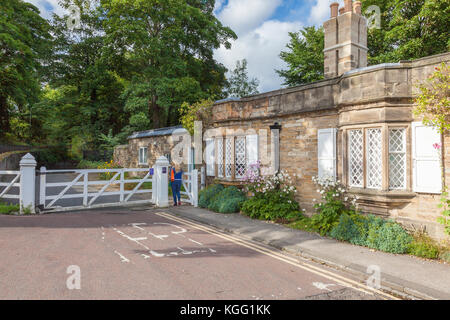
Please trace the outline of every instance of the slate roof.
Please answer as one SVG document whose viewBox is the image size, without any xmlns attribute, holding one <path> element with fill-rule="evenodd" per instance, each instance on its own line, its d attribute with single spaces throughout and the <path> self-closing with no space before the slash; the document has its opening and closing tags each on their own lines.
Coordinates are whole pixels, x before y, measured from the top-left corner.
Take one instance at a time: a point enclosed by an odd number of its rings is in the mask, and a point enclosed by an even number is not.
<svg viewBox="0 0 450 320">
<path fill-rule="evenodd" d="M 185 129 L 180 125 L 178 126 L 154 129 L 145 131 L 136 132 L 127 138 L 130 139 L 135 139 L 152 137 L 169 135 L 173 134 L 176 130 L 183 130 L 186 132 L 188 131 Z"/>
</svg>

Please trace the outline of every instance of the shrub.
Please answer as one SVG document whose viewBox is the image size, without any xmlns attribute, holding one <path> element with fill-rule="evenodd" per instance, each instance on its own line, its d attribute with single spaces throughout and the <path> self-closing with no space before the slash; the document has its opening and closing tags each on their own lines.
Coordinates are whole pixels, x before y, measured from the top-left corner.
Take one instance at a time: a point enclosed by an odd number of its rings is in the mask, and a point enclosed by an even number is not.
<svg viewBox="0 0 450 320">
<path fill-rule="evenodd" d="M 103 163 L 105 162 L 99 161 L 82 160 L 78 163 L 77 168 L 80 169 L 96 169 L 101 166 L 105 164 Z"/>
<path fill-rule="evenodd" d="M 248 182 L 246 186 L 246 190 L 254 195 L 254 196 L 243 203 L 241 211 L 252 218 L 267 220 L 286 220 L 297 219 L 301 216 L 299 204 L 295 200 L 295 194 L 297 191 L 293 183 L 292 178 L 287 172 L 283 171 L 277 174 L 263 177 L 259 175 L 259 163 L 251 165 L 244 180 Z"/>
<path fill-rule="evenodd" d="M 204 208 L 208 208 L 210 205 L 211 200 L 219 193 L 224 189 L 224 186 L 220 184 L 214 184 L 204 189 L 199 192 L 199 207 Z"/>
<path fill-rule="evenodd" d="M 409 254 L 424 258 L 432 259 L 436 259 L 439 257 L 440 249 L 439 245 L 433 240 L 428 236 L 423 233 L 421 234 L 416 234 L 413 241 L 409 244 L 408 249 Z"/>
<path fill-rule="evenodd" d="M 98 169 L 118 169 L 122 167 L 117 163 L 116 163 L 112 160 L 109 162 L 105 162 L 98 166 Z M 117 172 L 103 172 L 99 174 L 99 178 L 102 180 L 111 180 Z M 118 176 L 117 179 L 120 179 L 120 176 Z"/>
<path fill-rule="evenodd" d="M 65 146 L 62 146 L 58 147 L 51 147 L 47 149 L 44 149 L 33 152 L 34 155 L 38 164 L 38 167 L 42 166 L 51 167 L 56 164 L 62 162 L 63 162 L 69 159 L 66 148 Z"/>
<path fill-rule="evenodd" d="M 3 203 L 0 203 L 0 214 L 10 214 L 15 212 L 19 212 L 20 211 L 20 207 L 19 205 L 15 205 Z"/>
<path fill-rule="evenodd" d="M 400 225 L 391 221 L 387 221 L 373 215 L 365 216 L 358 214 L 344 214 L 340 216 L 339 221 L 329 234 L 332 237 L 338 240 L 347 241 L 353 244 L 358 245 L 365 246 L 385 252 L 396 253 L 407 253 L 413 238 Z"/>
<path fill-rule="evenodd" d="M 381 227 L 370 225 L 369 234 L 367 241 L 368 246 L 375 249 L 386 252 L 399 254 L 403 254 L 407 252 L 409 245 L 413 240 L 412 236 L 407 233 L 400 225 L 391 221 L 387 221 L 381 225 Z"/>
<path fill-rule="evenodd" d="M 442 217 L 438 217 L 438 222 L 442 224 L 444 226 L 444 230 L 447 235 L 450 235 L 450 200 L 448 191 L 446 191 L 442 193 L 439 206 L 438 207 L 443 210 L 442 211 Z"/>
<path fill-rule="evenodd" d="M 301 217 L 299 204 L 292 197 L 277 190 L 272 190 L 263 194 L 259 193 L 254 196 L 243 203 L 241 210 L 242 212 L 252 218 L 267 220 L 288 219 L 293 219 Z"/>
<path fill-rule="evenodd" d="M 339 223 L 340 217 L 344 214 L 353 215 L 356 211 L 356 197 L 351 199 L 345 195 L 346 189 L 341 185 L 339 181 L 336 181 L 332 178 L 319 178 L 313 177 L 313 181 L 320 188 L 316 191 L 321 194 L 322 202 L 314 205 L 317 214 L 312 217 L 311 224 L 321 235 L 326 235 Z"/>
<path fill-rule="evenodd" d="M 331 237 L 341 241 L 346 241 L 356 245 L 360 245 L 364 246 L 366 243 L 367 235 L 369 220 L 367 217 L 360 215 L 352 215 L 344 214 L 340 216 L 338 224 L 331 230 L 330 235 Z"/>
<path fill-rule="evenodd" d="M 449 263 L 450 263 L 450 251 L 444 251 L 440 254 L 439 258 Z"/>
<path fill-rule="evenodd" d="M 208 209 L 216 212 L 225 213 L 235 213 L 240 211 L 241 204 L 246 200 L 245 194 L 236 187 L 232 186 L 224 189 L 218 193 L 211 199 Z"/>
</svg>

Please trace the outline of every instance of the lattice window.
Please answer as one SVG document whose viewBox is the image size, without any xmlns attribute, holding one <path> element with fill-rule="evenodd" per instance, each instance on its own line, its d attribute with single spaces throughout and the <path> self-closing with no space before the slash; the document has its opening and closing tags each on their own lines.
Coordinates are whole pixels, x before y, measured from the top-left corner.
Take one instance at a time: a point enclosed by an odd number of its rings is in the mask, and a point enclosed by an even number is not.
<svg viewBox="0 0 450 320">
<path fill-rule="evenodd" d="M 349 170 L 349 185 L 353 187 L 363 187 L 364 172 L 363 159 L 363 130 L 349 130 Z"/>
<path fill-rule="evenodd" d="M 366 141 L 367 153 L 366 152 L 367 162 L 366 170 L 367 182 L 367 187 L 375 189 L 381 189 L 382 185 L 382 133 L 381 129 L 367 129 Z"/>
<path fill-rule="evenodd" d="M 235 141 L 235 177 L 237 178 L 241 178 L 245 175 L 247 163 L 246 165 L 246 138 L 244 137 L 237 137 Z"/>
<path fill-rule="evenodd" d="M 403 128 L 397 128 L 395 129 L 390 129 L 389 132 L 389 188 L 393 190 L 398 189 L 406 189 L 406 130 Z"/>
<path fill-rule="evenodd" d="M 225 149 L 225 175 L 227 178 L 231 178 L 232 174 L 232 138 L 226 138 Z"/>
<path fill-rule="evenodd" d="M 224 170 L 223 151 L 224 153 L 223 146 L 223 138 L 218 138 L 216 139 L 217 143 L 217 161 L 218 173 L 218 177 L 223 178 L 224 174 Z"/>
</svg>

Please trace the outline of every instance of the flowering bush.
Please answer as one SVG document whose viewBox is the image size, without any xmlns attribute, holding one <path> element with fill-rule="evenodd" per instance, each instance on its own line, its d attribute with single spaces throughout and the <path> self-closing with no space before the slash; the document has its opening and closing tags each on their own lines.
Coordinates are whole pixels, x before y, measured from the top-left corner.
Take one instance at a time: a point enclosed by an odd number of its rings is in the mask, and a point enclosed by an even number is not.
<svg viewBox="0 0 450 320">
<path fill-rule="evenodd" d="M 338 222 L 343 213 L 352 214 L 356 212 L 356 205 L 357 197 L 350 197 L 346 195 L 346 189 L 340 182 L 330 177 L 323 178 L 313 177 L 312 180 L 318 187 L 317 192 L 321 194 L 322 200 L 320 203 L 316 203 L 314 206 L 318 214 L 314 215 L 311 222 L 312 226 L 322 235 L 328 234 Z"/>
<path fill-rule="evenodd" d="M 119 164 L 121 163 L 116 163 L 112 160 L 109 162 L 105 162 L 98 166 L 98 169 L 118 169 L 123 167 Z M 100 179 L 103 180 L 109 180 L 117 173 L 115 172 L 103 172 L 99 174 Z"/>
<path fill-rule="evenodd" d="M 243 203 L 241 211 L 245 214 L 253 218 L 268 220 L 289 220 L 301 217 L 299 206 L 295 199 L 296 190 L 293 179 L 286 171 L 282 171 L 276 174 L 268 176 L 262 176 L 259 174 L 260 162 L 250 166 L 244 179 L 247 183 L 245 187 L 246 191 L 254 196 Z"/>
</svg>

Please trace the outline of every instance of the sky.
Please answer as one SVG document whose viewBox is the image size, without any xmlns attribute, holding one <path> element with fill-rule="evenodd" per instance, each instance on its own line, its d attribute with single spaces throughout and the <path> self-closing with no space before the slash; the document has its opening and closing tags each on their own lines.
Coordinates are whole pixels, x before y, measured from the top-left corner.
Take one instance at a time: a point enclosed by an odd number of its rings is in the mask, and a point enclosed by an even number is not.
<svg viewBox="0 0 450 320">
<path fill-rule="evenodd" d="M 281 88 L 283 81 L 274 70 L 286 68 L 284 63 L 279 57 L 280 52 L 285 49 L 286 45 L 289 41 L 289 32 L 297 32 L 303 27 L 312 25 L 319 26 L 329 18 L 330 12 L 329 5 L 334 0 L 216 0 L 215 14 L 222 23 L 234 30 L 238 37 L 237 41 L 233 41 L 231 51 L 220 47 L 215 53 L 215 58 L 230 70 L 234 68 L 237 60 L 248 59 L 248 73 L 250 78 L 256 78 L 260 81 L 259 92 L 265 92 Z M 26 0 L 39 8 L 43 17 L 49 18 L 53 12 L 60 15 L 67 13 L 58 4 L 58 0 Z"/>
</svg>

